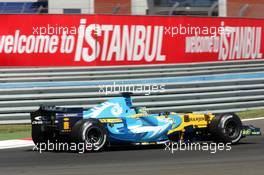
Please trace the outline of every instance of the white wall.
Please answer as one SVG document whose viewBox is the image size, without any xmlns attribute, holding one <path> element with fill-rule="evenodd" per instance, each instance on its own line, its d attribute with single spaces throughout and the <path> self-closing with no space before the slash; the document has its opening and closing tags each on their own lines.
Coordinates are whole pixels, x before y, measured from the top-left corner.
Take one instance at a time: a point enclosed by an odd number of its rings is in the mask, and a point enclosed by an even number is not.
<svg viewBox="0 0 264 175">
<path fill-rule="evenodd" d="M 131 11 L 133 15 L 146 15 L 146 10 L 148 9 L 148 5 L 147 0 L 131 0 L 131 7 L 132 5 L 131 9 L 132 7 Z"/>
<path fill-rule="evenodd" d="M 224 17 L 228 16 L 227 15 L 227 0 L 219 0 L 219 16 Z"/>
<path fill-rule="evenodd" d="M 49 13 L 54 14 L 61 14 L 63 13 L 63 9 L 81 9 L 81 13 L 87 14 L 91 14 L 94 13 L 94 0 L 49 0 Z"/>
<path fill-rule="evenodd" d="M 63 9 L 68 9 L 66 8 L 73 9 L 81 9 L 81 12 L 85 14 L 93 14 L 94 12 L 94 1 L 96 0 L 49 0 L 49 13 L 54 14 L 61 14 L 63 13 Z M 131 10 L 133 15 L 145 15 L 148 8 L 148 5 L 147 0 L 131 0 Z"/>
<path fill-rule="evenodd" d="M 0 0 L 0 2 L 37 2 L 37 0 Z"/>
</svg>

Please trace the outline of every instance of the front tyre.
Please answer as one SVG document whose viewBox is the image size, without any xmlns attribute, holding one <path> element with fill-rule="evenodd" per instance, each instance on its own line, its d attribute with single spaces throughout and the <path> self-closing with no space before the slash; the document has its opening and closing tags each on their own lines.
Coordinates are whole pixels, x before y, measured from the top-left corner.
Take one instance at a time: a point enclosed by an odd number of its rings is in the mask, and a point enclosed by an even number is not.
<svg viewBox="0 0 264 175">
<path fill-rule="evenodd" d="M 80 143 L 85 144 L 85 147 L 86 151 L 99 151 L 103 149 L 106 145 L 107 141 L 107 132 L 103 125 L 99 120 L 95 119 L 84 119 L 86 120 L 81 120 L 76 123 L 72 130 L 72 132 L 71 136 L 73 141 L 80 144 Z"/>
<path fill-rule="evenodd" d="M 237 144 L 240 140 L 242 136 L 242 123 L 239 117 L 235 114 L 217 114 L 213 119 L 210 124 L 209 127 L 209 131 L 212 137 L 212 140 L 216 142 L 228 143 Z"/>
</svg>

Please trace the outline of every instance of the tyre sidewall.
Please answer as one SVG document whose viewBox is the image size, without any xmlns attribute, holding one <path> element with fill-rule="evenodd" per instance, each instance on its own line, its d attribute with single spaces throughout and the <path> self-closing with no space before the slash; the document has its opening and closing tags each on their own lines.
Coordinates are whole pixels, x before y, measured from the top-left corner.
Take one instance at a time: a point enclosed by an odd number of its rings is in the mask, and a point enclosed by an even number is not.
<svg viewBox="0 0 264 175">
<path fill-rule="evenodd" d="M 237 115 L 233 114 L 217 114 L 216 116 L 211 123 L 210 130 L 211 133 L 214 141 L 219 142 L 230 143 L 234 144 L 238 143 L 242 136 L 242 123 L 240 119 Z M 237 133 L 235 137 L 231 137 L 227 135 L 226 130 L 226 126 L 228 122 L 234 122 L 236 123 L 236 127 Z"/>
<path fill-rule="evenodd" d="M 81 143 L 85 144 L 85 148 L 89 144 L 89 149 L 86 149 L 86 151 L 98 151 L 102 150 L 105 146 L 107 142 L 107 132 L 106 130 L 100 121 L 96 119 L 86 119 L 88 120 L 83 120 L 76 123 L 76 126 L 74 126 L 73 131 L 72 137 L 74 137 L 73 140 L 77 143 Z M 88 131 L 93 128 L 99 129 L 102 135 L 103 136 L 101 136 L 103 140 L 102 141 L 99 145 L 95 144 L 92 144 L 87 142 L 87 135 L 86 137 L 87 131 Z M 91 150 L 90 148 L 91 146 Z"/>
</svg>

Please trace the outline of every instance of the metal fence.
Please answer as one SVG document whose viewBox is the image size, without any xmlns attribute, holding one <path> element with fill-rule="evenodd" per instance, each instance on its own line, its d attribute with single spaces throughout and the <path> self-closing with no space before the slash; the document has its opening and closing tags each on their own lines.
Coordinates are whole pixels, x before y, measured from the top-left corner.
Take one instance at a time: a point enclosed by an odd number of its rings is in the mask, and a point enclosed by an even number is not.
<svg viewBox="0 0 264 175">
<path fill-rule="evenodd" d="M 54 105 L 68 107 L 80 107 L 89 108 L 112 97 L 120 96 L 118 92 L 109 93 L 107 94 L 100 92 L 100 88 L 104 85 L 154 85 L 164 85 L 164 91 L 153 92 L 149 95 L 144 95 L 147 93 L 136 91 L 133 97 L 135 106 L 145 106 L 152 111 L 171 111 L 182 112 L 193 111 L 232 112 L 250 109 L 264 108 L 264 60 L 255 61 L 216 62 L 210 63 L 199 63 L 168 65 L 159 65 L 100 67 L 73 67 L 29 68 L 0 68 L 0 123 L 29 123 L 29 112 L 36 110 L 39 105 Z"/>
</svg>

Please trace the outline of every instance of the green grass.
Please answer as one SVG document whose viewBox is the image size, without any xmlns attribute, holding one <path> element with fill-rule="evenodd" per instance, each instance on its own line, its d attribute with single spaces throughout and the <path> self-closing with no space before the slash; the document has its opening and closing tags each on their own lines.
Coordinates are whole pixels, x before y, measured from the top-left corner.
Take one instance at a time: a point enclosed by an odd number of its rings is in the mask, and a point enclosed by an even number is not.
<svg viewBox="0 0 264 175">
<path fill-rule="evenodd" d="M 0 140 L 16 139 L 21 138 L 26 138 L 31 137 L 31 127 L 30 125 L 26 125 L 20 124 L 22 125 L 0 125 Z"/>
<path fill-rule="evenodd" d="M 0 140 L 5 140 L 16 139 L 23 138 L 27 138 L 31 137 L 31 132 L 29 131 L 19 131 L 21 132 L 6 133 L 5 134 L 1 133 L 0 134 Z"/>
<path fill-rule="evenodd" d="M 264 117 L 264 109 L 259 109 L 257 110 L 251 110 L 240 112 L 237 113 L 237 114 L 241 119 L 252 118 Z"/>
<path fill-rule="evenodd" d="M 22 125 L 0 125 L 0 140 L 16 139 L 21 138 L 26 138 L 31 137 L 31 125 L 26 125 L 20 124 Z M 264 117 L 264 109 L 260 109 L 258 110 L 251 110 L 237 113 L 239 117 L 243 119 L 247 118 L 251 118 Z"/>
</svg>

